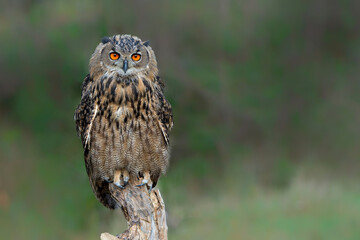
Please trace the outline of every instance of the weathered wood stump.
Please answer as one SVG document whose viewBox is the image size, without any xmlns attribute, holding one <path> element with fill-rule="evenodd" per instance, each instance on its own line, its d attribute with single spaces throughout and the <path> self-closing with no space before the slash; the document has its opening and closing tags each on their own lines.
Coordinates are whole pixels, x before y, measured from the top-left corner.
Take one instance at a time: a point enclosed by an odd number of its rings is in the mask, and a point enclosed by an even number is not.
<svg viewBox="0 0 360 240">
<path fill-rule="evenodd" d="M 165 206 L 159 190 L 156 188 L 149 192 L 146 186 L 136 187 L 136 181 L 130 180 L 129 184 L 123 190 L 111 183 L 110 189 L 111 193 L 117 201 L 123 212 L 128 224 L 128 229 L 118 236 L 114 236 L 108 233 L 102 233 L 100 238 L 103 240 L 117 240 L 121 239 L 142 240 L 167 240 L 167 229 Z"/>
</svg>

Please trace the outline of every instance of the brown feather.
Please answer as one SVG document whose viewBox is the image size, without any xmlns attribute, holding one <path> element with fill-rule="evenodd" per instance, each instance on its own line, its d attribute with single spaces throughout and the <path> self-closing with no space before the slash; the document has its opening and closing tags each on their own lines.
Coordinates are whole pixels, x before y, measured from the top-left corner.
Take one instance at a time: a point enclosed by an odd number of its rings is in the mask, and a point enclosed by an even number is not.
<svg viewBox="0 0 360 240">
<path fill-rule="evenodd" d="M 90 74 L 84 79 L 81 102 L 75 112 L 75 119 L 78 133 L 83 141 L 85 164 L 93 191 L 101 203 L 110 208 L 115 208 L 116 205 L 109 192 L 109 184 L 114 178 L 114 171 L 122 169 L 127 170 L 132 178 L 142 176 L 145 171 L 150 171 L 150 177 L 155 187 L 161 173 L 165 173 L 168 166 L 170 153 L 169 144 L 169 132 L 173 125 L 172 107 L 163 95 L 163 83 L 159 77 L 155 55 L 150 46 L 146 46 L 145 50 L 149 55 L 148 62 L 142 69 L 141 65 L 137 74 L 122 75 L 103 64 L 107 61 L 102 55 L 108 44 L 121 45 L 121 41 L 125 42 L 126 49 L 131 53 L 131 46 L 141 39 L 127 35 L 118 35 L 111 38 L 111 42 L 101 43 L 96 49 L 90 61 Z"/>
</svg>

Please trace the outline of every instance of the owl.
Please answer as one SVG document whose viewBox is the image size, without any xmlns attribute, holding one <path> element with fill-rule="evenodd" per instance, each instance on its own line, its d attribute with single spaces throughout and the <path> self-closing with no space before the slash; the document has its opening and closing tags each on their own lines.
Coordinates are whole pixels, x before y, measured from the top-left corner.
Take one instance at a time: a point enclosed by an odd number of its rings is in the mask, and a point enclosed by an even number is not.
<svg viewBox="0 0 360 240">
<path fill-rule="evenodd" d="M 146 185 L 150 190 L 155 187 L 160 175 L 164 174 L 169 164 L 170 151 L 169 146 L 169 133 L 173 125 L 173 118 L 171 106 L 164 96 L 164 84 L 158 74 L 157 62 L 154 52 L 147 41 L 144 42 L 136 36 L 126 35 L 115 35 L 111 37 L 104 37 L 93 53 L 89 63 L 89 74 L 85 77 L 82 87 L 81 100 L 75 112 L 74 117 L 76 124 L 76 130 L 82 141 L 86 169 L 93 191 L 100 202 L 108 208 L 113 209 L 117 207 L 116 201 L 112 197 L 109 190 L 109 184 L 113 183 L 123 189 L 131 177 L 139 179 L 139 186 Z"/>
</svg>

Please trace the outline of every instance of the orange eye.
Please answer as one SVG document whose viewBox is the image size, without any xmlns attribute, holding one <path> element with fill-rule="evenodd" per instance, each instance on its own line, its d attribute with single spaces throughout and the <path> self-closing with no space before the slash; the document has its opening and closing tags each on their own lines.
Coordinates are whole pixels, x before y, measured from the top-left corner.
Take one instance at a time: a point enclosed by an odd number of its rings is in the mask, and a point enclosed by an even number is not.
<svg viewBox="0 0 360 240">
<path fill-rule="evenodd" d="M 110 59 L 115 60 L 119 59 L 120 55 L 118 54 L 119 53 L 114 52 L 110 53 Z"/>
<path fill-rule="evenodd" d="M 135 61 L 139 61 L 141 59 L 141 55 L 139 54 L 135 54 L 131 55 L 132 60 Z"/>
</svg>

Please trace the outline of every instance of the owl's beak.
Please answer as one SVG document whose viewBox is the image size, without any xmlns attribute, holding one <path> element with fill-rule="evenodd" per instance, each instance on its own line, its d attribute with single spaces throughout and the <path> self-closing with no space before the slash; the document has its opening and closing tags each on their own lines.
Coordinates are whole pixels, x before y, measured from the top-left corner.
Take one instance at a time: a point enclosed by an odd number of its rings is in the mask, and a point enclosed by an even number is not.
<svg viewBox="0 0 360 240">
<path fill-rule="evenodd" d="M 129 61 L 125 60 L 123 62 L 123 71 L 126 73 L 128 69 L 128 62 Z"/>
</svg>

